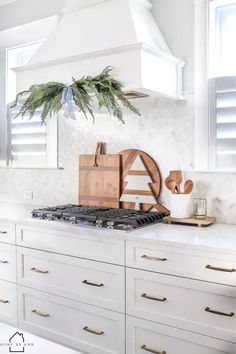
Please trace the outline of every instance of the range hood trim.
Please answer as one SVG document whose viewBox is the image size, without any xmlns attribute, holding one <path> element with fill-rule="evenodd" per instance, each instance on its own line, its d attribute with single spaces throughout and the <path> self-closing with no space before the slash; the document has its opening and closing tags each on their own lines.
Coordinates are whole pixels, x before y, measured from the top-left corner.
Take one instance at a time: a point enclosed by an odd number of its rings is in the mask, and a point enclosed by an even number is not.
<svg viewBox="0 0 236 354">
<path fill-rule="evenodd" d="M 180 68 L 183 68 L 186 64 L 185 62 L 171 55 L 166 54 L 161 51 L 154 48 L 143 43 L 136 44 L 130 45 L 125 46 L 117 47 L 94 52 L 86 53 L 73 56 L 50 60 L 37 63 L 27 64 L 28 65 L 17 67 L 12 70 L 17 73 L 20 72 L 31 71 L 32 69 L 36 69 L 51 66 L 57 65 L 64 64 L 68 62 L 81 61 L 87 59 L 106 56 L 116 54 L 128 52 L 138 50 L 143 50 L 168 62 L 176 65 Z"/>
</svg>

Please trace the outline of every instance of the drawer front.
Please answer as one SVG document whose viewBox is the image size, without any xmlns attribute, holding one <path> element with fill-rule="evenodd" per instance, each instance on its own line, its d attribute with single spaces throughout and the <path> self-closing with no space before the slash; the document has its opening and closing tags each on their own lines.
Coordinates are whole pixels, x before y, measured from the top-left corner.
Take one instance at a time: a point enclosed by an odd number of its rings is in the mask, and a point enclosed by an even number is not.
<svg viewBox="0 0 236 354">
<path fill-rule="evenodd" d="M 74 233 L 52 230 L 44 228 L 36 228 L 28 226 L 17 225 L 17 244 L 21 246 L 58 253 L 105 262 L 124 265 L 124 241 L 112 239 L 108 237 L 105 238 L 99 235 L 100 230 L 92 230 L 74 226 L 76 231 Z"/>
<path fill-rule="evenodd" d="M 151 353 L 156 354 L 231 354 L 235 354 L 235 345 L 231 343 L 222 341 L 208 337 L 195 334 L 178 329 L 131 317 L 127 316 L 126 324 L 127 328 L 126 339 L 127 337 L 127 347 L 126 354 L 147 354 Z"/>
<path fill-rule="evenodd" d="M 157 272 L 181 276 L 229 285 L 236 286 L 236 255 L 231 255 L 211 252 L 211 253 L 188 249 L 183 249 L 179 247 L 168 247 L 154 244 L 138 243 L 127 241 L 126 248 L 126 262 L 127 266 Z"/>
<path fill-rule="evenodd" d="M 17 246 L 0 243 L 0 278 L 1 280 L 5 280 L 13 282 L 16 282 L 16 247 Z"/>
<path fill-rule="evenodd" d="M 125 312 L 125 269 L 121 266 L 113 265 L 92 261 L 40 251 L 19 247 L 17 248 L 18 269 L 18 281 L 20 284 L 61 296 L 113 310 L 120 312 Z"/>
<path fill-rule="evenodd" d="M 22 287 L 19 287 L 19 320 L 20 328 L 27 331 L 59 343 L 87 353 L 96 354 L 124 354 L 125 350 L 124 337 L 125 339 L 125 316 L 108 310 L 101 309 L 74 301 L 65 299 Z"/>
<path fill-rule="evenodd" d="M 127 269 L 126 277 L 127 299 L 127 314 L 158 322 L 172 326 L 189 330 L 194 332 L 232 342 L 236 342 L 236 289 L 233 287 L 193 280 L 132 269 Z"/>
<path fill-rule="evenodd" d="M 11 283 L 4 281 L 0 281 L 0 321 L 7 323 L 14 326 L 17 326 L 17 289 L 16 284 Z"/>
<path fill-rule="evenodd" d="M 0 242 L 12 244 L 15 244 L 16 240 L 15 233 L 15 224 L 8 223 L 4 223 L 0 222 Z"/>
</svg>

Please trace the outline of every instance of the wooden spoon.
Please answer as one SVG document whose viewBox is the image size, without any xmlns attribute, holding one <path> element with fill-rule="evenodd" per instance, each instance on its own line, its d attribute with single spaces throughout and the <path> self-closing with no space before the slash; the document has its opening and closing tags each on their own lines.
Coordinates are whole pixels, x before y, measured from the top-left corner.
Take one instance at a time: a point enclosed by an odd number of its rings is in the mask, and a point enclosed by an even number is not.
<svg viewBox="0 0 236 354">
<path fill-rule="evenodd" d="M 194 184 L 192 180 L 187 180 L 184 185 L 184 193 L 187 194 L 191 193 L 193 189 Z"/>
<path fill-rule="evenodd" d="M 170 178 L 176 182 L 176 185 L 177 193 L 181 193 L 180 186 L 180 185 L 182 182 L 182 171 L 180 170 L 173 170 L 175 171 L 170 171 L 170 175 L 169 173 Z"/>
<path fill-rule="evenodd" d="M 176 182 L 169 177 L 168 176 L 165 180 L 165 184 L 167 188 L 168 189 L 173 193 L 175 193 L 176 187 Z"/>
</svg>

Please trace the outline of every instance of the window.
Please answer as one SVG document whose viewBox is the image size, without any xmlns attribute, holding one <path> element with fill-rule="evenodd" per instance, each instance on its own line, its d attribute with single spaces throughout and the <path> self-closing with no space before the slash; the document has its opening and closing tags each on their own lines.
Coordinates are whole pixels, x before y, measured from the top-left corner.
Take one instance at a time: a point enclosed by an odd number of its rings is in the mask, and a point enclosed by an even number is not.
<svg viewBox="0 0 236 354">
<path fill-rule="evenodd" d="M 209 4 L 209 95 L 210 108 L 209 112 L 210 118 L 210 147 L 209 151 L 210 153 L 209 160 L 210 168 L 223 169 L 227 169 L 236 168 L 236 47 L 235 43 L 236 33 L 236 1 L 222 0 L 212 0 Z"/>
<path fill-rule="evenodd" d="M 56 126 L 55 122 L 56 118 L 51 118 L 44 124 L 41 123 L 40 115 L 41 113 L 40 109 L 33 118 L 29 120 L 29 117 L 16 117 L 19 110 L 19 106 L 14 108 L 9 108 L 8 133 L 8 165 L 11 166 L 39 166 L 37 167 L 48 166 L 53 167 L 56 163 L 57 149 L 57 145 Z M 7 63 L 7 103 L 10 107 L 16 96 L 16 75 L 12 69 L 22 66 L 27 64 L 35 53 L 42 43 L 36 43 L 8 49 L 6 57 Z"/>
<path fill-rule="evenodd" d="M 47 120 L 46 124 L 41 124 L 40 113 L 40 109 L 31 120 L 29 117 L 21 117 L 15 118 L 19 111 L 19 107 L 10 108 L 11 104 L 15 99 L 17 90 L 16 86 L 17 84 L 16 75 L 13 69 L 22 66 L 27 65 L 33 56 L 53 29 L 58 19 L 56 15 L 39 21 L 0 32 L 0 135 L 0 166 L 9 167 L 26 167 L 53 168 L 57 167 L 57 116 Z"/>
</svg>

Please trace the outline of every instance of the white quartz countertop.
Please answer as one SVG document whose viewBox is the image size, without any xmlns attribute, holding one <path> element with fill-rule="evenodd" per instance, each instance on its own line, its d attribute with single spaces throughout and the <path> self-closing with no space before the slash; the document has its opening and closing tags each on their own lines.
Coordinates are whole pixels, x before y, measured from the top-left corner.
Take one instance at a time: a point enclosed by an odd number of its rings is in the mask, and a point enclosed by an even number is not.
<svg viewBox="0 0 236 354">
<path fill-rule="evenodd" d="M 21 224 L 38 227 L 46 228 L 50 230 L 55 230 L 67 232 L 80 235 L 88 235 L 97 239 L 99 237 L 107 237 L 115 239 L 135 241 L 138 242 L 157 242 L 163 244 L 183 245 L 183 247 L 210 248 L 227 251 L 236 252 L 236 225 L 224 224 L 217 223 L 208 227 L 182 226 L 184 225 L 170 225 L 162 223 L 157 224 L 129 232 L 125 232 L 114 230 L 101 229 L 82 227 L 75 225 L 70 225 L 63 223 L 52 221 L 45 221 L 31 218 L 31 211 L 38 206 L 20 204 L 0 203 L 0 222 L 8 222 Z"/>
</svg>

